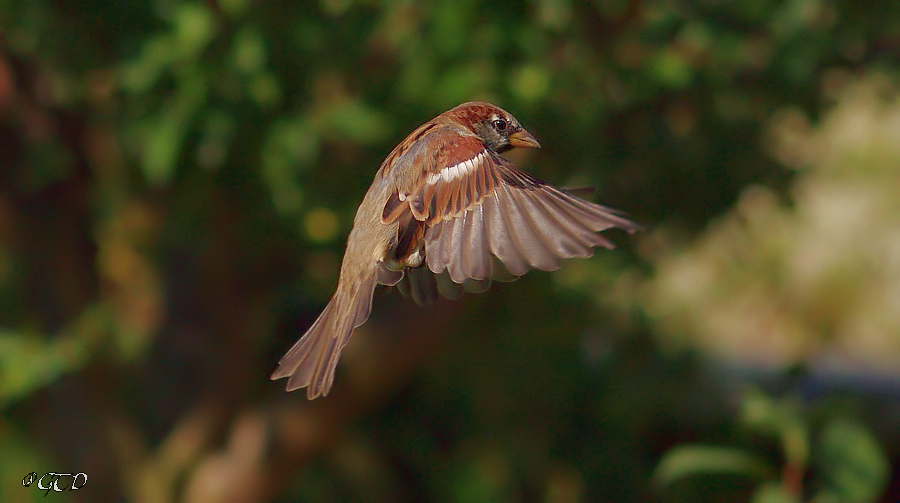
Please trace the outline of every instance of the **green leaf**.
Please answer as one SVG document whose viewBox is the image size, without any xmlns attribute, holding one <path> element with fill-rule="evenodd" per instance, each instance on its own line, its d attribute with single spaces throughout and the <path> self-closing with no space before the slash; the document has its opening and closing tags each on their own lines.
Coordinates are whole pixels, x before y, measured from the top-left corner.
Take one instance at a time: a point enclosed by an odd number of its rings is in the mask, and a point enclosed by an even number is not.
<svg viewBox="0 0 900 503">
<path fill-rule="evenodd" d="M 795 496 L 788 492 L 779 484 L 774 482 L 770 482 L 761 486 L 754 495 L 751 501 L 753 503 L 799 503 L 799 500 Z"/>
<path fill-rule="evenodd" d="M 809 455 L 809 434 L 801 403 L 797 398 L 789 396 L 775 400 L 758 389 L 752 388 L 745 393 L 742 405 L 742 420 L 747 426 L 760 433 L 772 435 L 778 438 L 781 443 L 784 454 L 788 461 L 796 466 L 806 467 Z"/>
<path fill-rule="evenodd" d="M 200 3 L 186 3 L 178 7 L 173 20 L 173 31 L 178 43 L 176 47 L 180 54 L 188 58 L 196 58 L 215 36 L 217 29 L 216 21 L 214 15 L 208 7 Z"/>
<path fill-rule="evenodd" d="M 885 489 L 890 471 L 889 463 L 877 440 L 865 426 L 849 419 L 840 418 L 831 421 L 825 427 L 817 451 L 816 461 L 826 486 L 823 492 L 824 496 L 832 496 L 841 501 L 865 502 L 876 501 Z"/>
<path fill-rule="evenodd" d="M 5 404 L 11 400 L 26 396 L 35 390 L 55 380 L 63 370 L 64 364 L 57 359 L 56 354 L 52 349 L 52 344 L 33 336 L 17 332 L 2 330 L 0 334 L 0 381 L 0 404 Z"/>
<path fill-rule="evenodd" d="M 101 341 L 107 332 L 108 314 L 104 307 L 97 305 L 84 310 L 81 315 L 60 333 L 51 338 L 40 337 L 36 334 L 0 329 L 0 408 L 5 407 L 9 402 L 26 397 L 35 391 L 54 382 L 62 375 L 80 369 L 86 364 L 101 345 Z"/>
<path fill-rule="evenodd" d="M 664 86 L 675 89 L 682 89 L 691 84 L 694 78 L 694 69 L 686 59 L 674 49 L 667 48 L 658 52 L 652 60 L 648 68 L 651 77 Z"/>
<path fill-rule="evenodd" d="M 332 109 L 328 120 L 329 124 L 340 137 L 361 144 L 374 144 L 384 140 L 385 132 L 389 130 L 387 116 L 378 110 L 362 102 L 354 100 L 349 100 Z"/>
<path fill-rule="evenodd" d="M 233 67 L 243 74 L 254 74 L 260 71 L 265 67 L 267 60 L 267 49 L 265 41 L 257 28 L 245 27 L 237 32 L 234 37 L 231 58 Z"/>
<path fill-rule="evenodd" d="M 728 474 L 763 479 L 771 475 L 773 471 L 766 461 L 759 457 L 736 448 L 716 446 L 699 445 L 695 444 L 675 447 L 666 453 L 655 470 L 654 479 L 660 486 L 668 486 L 682 479 L 699 475 L 718 474 Z"/>
<path fill-rule="evenodd" d="M 485 501 L 508 501 L 513 482 L 509 479 L 510 471 L 510 461 L 498 452 L 484 452 L 467 460 L 460 468 L 454 479 L 452 490 L 453 496 L 451 501 L 460 502 Z"/>
<path fill-rule="evenodd" d="M 199 71 L 191 71 L 184 74 L 180 80 L 176 94 L 165 103 L 158 113 L 144 120 L 142 130 L 143 142 L 141 155 L 142 159 L 141 167 L 146 178 L 152 185 L 160 186 L 168 184 L 172 178 L 188 132 L 198 110 L 206 98 L 206 81 Z"/>
<path fill-rule="evenodd" d="M 541 66 L 536 64 L 529 64 L 521 67 L 517 72 L 515 78 L 511 79 L 510 83 L 511 89 L 521 100 L 529 102 L 536 102 L 546 97 L 550 89 L 551 76 L 549 72 Z"/>
</svg>

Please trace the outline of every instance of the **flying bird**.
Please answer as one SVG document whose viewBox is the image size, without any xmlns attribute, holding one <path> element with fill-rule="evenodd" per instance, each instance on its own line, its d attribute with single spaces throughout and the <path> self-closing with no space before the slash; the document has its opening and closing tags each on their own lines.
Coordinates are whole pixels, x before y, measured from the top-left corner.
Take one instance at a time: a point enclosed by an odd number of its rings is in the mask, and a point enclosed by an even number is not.
<svg viewBox="0 0 900 503">
<path fill-rule="evenodd" d="M 343 257 L 337 290 L 317 320 L 281 359 L 271 379 L 288 378 L 287 391 L 306 387 L 309 400 L 328 393 L 332 385 L 338 360 L 354 329 L 364 323 L 370 315 L 374 289 L 378 284 L 401 287 L 420 302 L 433 300 L 438 292 L 453 299 L 464 290 L 483 291 L 491 279 L 519 277 L 532 268 L 549 271 L 559 268 L 560 259 L 591 256 L 595 247 L 613 248 L 613 244 L 598 232 L 617 227 L 632 233 L 640 228 L 619 212 L 577 197 L 572 193 L 552 186 L 517 168 L 500 154 L 513 148 L 540 148 L 538 141 L 510 114 L 499 107 L 485 102 L 467 102 L 439 115 L 411 132 L 383 161 L 356 214 Z"/>
</svg>

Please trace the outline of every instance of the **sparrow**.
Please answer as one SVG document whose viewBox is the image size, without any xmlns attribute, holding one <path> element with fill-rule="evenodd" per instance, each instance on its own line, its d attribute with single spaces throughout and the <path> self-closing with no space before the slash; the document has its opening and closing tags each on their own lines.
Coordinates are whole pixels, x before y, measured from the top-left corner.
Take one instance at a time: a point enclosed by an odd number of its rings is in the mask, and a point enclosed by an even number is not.
<svg viewBox="0 0 900 503">
<path fill-rule="evenodd" d="M 394 148 L 381 165 L 356 214 L 343 257 L 336 292 L 315 322 L 281 359 L 271 379 L 287 378 L 287 391 L 306 387 L 309 400 L 329 394 L 338 360 L 354 329 L 364 323 L 370 315 L 375 285 L 399 286 L 419 301 L 433 301 L 437 292 L 454 299 L 462 290 L 483 291 L 491 279 L 516 278 L 532 268 L 549 271 L 559 268 L 560 259 L 591 256 L 595 247 L 613 248 L 613 244 L 598 232 L 617 227 L 632 233 L 641 228 L 620 212 L 579 198 L 567 191 L 552 186 L 519 169 L 499 154 L 514 148 L 540 148 L 538 141 L 508 112 L 487 102 L 467 102 L 443 113 L 419 127 Z"/>
</svg>

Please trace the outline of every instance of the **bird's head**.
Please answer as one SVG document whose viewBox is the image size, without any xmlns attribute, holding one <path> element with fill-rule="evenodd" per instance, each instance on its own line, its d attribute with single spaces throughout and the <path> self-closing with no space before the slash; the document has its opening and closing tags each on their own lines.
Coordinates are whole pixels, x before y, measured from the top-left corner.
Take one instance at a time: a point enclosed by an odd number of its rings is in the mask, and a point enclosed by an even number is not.
<svg viewBox="0 0 900 503">
<path fill-rule="evenodd" d="M 445 113 L 450 118 L 475 133 L 481 140 L 486 148 L 494 152 L 500 153 L 515 147 L 530 148 L 540 148 L 538 141 L 520 125 L 516 118 L 509 113 L 497 106 L 484 102 L 466 102 Z"/>
</svg>

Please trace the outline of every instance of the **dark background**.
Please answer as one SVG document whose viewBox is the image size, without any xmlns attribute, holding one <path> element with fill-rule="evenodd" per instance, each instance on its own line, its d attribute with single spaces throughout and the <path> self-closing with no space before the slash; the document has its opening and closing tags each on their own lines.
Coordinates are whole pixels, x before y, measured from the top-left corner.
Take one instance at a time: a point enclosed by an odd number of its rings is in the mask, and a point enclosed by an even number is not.
<svg viewBox="0 0 900 503">
<path fill-rule="evenodd" d="M 900 89 L 897 82 L 900 3 L 815 0 L 729 2 L 595 1 L 476 2 L 471 0 L 270 2 L 220 1 L 78 2 L 0 1 L 0 501 L 248 502 L 253 501 L 606 502 L 892 502 L 900 500 L 900 394 Z M 279 358 L 313 321 L 331 294 L 354 211 L 384 155 L 418 124 L 471 98 L 493 101 L 511 112 L 544 145 L 542 150 L 509 153 L 520 166 L 557 185 L 597 187 L 597 200 L 626 211 L 648 229 L 637 235 L 609 232 L 619 248 L 474 295 L 420 309 L 391 289 L 376 292 L 374 313 L 346 349 L 331 396 L 311 402 L 267 379 Z M 85 472 L 89 480 L 80 490 L 48 495 L 21 480 L 31 472 Z"/>
</svg>

